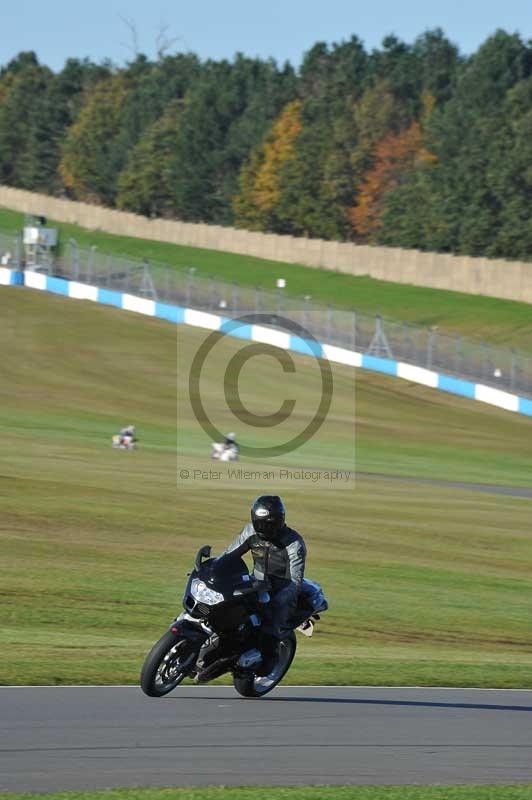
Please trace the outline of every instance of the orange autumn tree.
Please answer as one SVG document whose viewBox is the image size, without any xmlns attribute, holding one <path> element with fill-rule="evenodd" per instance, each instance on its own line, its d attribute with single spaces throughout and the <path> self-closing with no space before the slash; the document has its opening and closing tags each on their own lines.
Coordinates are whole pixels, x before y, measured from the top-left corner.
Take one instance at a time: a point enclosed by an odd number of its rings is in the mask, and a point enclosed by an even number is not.
<svg viewBox="0 0 532 800">
<path fill-rule="evenodd" d="M 381 217 L 384 196 L 399 185 L 413 169 L 421 163 L 433 163 L 437 158 L 425 148 L 422 127 L 418 121 L 414 121 L 404 130 L 398 133 L 390 133 L 380 140 L 376 147 L 372 169 L 368 171 L 359 189 L 356 206 L 350 209 L 350 216 L 356 238 L 371 242 L 381 225 Z"/>
</svg>

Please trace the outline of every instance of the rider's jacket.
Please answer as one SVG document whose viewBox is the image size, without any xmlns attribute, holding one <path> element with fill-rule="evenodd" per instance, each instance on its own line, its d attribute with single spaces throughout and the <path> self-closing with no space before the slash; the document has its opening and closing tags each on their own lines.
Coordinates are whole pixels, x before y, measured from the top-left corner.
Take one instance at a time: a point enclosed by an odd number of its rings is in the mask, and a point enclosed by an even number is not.
<svg viewBox="0 0 532 800">
<path fill-rule="evenodd" d="M 251 550 L 254 563 L 254 573 L 259 580 L 263 580 L 266 575 L 276 583 L 293 583 L 299 590 L 304 574 L 306 551 L 304 540 L 298 532 L 285 525 L 274 543 L 266 542 L 258 536 L 253 527 L 252 523 L 248 523 L 237 537 L 226 550 L 225 553 L 237 552 L 241 556 Z"/>
</svg>

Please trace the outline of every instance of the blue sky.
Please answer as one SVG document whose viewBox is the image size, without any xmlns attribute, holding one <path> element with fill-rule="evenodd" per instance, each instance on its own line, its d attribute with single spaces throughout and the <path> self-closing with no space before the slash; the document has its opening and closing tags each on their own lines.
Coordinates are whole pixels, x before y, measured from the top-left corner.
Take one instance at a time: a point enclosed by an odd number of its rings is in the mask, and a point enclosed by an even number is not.
<svg viewBox="0 0 532 800">
<path fill-rule="evenodd" d="M 21 50 L 35 50 L 42 62 L 58 70 L 68 56 L 89 57 L 98 62 L 107 57 L 120 64 L 132 57 L 133 37 L 125 19 L 135 26 L 140 50 L 152 57 L 156 51 L 156 38 L 163 25 L 168 26 L 166 38 L 180 37 L 173 48 L 195 51 L 202 58 L 231 58 L 237 50 L 252 56 L 273 57 L 280 61 L 289 60 L 297 67 L 304 52 L 319 40 L 330 42 L 343 40 L 356 33 L 369 49 L 378 46 L 385 35 L 392 33 L 409 42 L 428 28 L 441 27 L 463 53 L 473 52 L 484 39 L 499 26 L 510 32 L 518 31 L 525 39 L 532 38 L 532 0 L 436 0 L 266 0 L 149 0 L 47 0 L 20 0 L 13 2 L 3 0 L 0 15 L 0 64 L 4 64 Z"/>
</svg>

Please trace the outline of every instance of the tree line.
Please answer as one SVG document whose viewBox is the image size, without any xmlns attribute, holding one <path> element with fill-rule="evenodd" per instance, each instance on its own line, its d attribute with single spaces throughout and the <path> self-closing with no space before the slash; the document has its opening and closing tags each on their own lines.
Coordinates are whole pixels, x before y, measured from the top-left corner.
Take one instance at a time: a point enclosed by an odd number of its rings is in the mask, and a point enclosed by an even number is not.
<svg viewBox="0 0 532 800">
<path fill-rule="evenodd" d="M 316 43 L 304 56 L 300 69 L 238 54 L 232 61 L 202 61 L 191 53 L 163 54 L 153 61 L 140 54 L 125 66 L 71 59 L 56 73 L 40 63 L 34 52 L 23 52 L 0 70 L 0 183 L 154 216 L 242 227 L 252 230 L 473 255 L 531 260 L 532 256 L 532 43 L 500 30 L 486 40 L 472 56 L 464 57 L 439 28 L 422 34 L 410 45 L 391 35 L 370 53 L 356 36 L 339 44 Z"/>
</svg>

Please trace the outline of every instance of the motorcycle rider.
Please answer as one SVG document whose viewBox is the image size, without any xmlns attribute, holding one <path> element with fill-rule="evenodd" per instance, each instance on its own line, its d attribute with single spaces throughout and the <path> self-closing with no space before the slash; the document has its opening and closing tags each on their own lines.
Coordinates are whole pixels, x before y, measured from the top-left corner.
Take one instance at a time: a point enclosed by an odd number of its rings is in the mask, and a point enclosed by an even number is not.
<svg viewBox="0 0 532 800">
<path fill-rule="evenodd" d="M 225 435 L 224 439 L 223 444 L 225 448 L 233 447 L 239 450 L 239 447 L 236 441 L 236 435 L 234 432 L 230 432 Z"/>
<path fill-rule="evenodd" d="M 225 435 L 223 443 L 223 447 L 225 451 L 231 451 L 238 457 L 240 449 L 236 441 L 236 435 L 234 432 L 230 432 Z"/>
<path fill-rule="evenodd" d="M 120 442 L 123 443 L 125 438 L 128 437 L 130 438 L 132 442 L 136 441 L 136 429 L 134 425 L 130 424 L 121 429 L 119 433 L 120 438 Z"/>
<path fill-rule="evenodd" d="M 256 498 L 251 508 L 251 522 L 246 524 L 239 535 L 223 553 L 234 553 L 242 557 L 246 552 L 251 551 L 254 564 L 254 576 L 260 580 L 268 579 L 271 585 L 269 608 L 270 617 L 263 629 L 263 655 L 268 663 L 276 653 L 279 642 L 291 628 L 287 621 L 296 610 L 298 596 L 304 576 L 306 548 L 303 538 L 297 531 L 288 527 L 285 522 L 285 507 L 280 497 L 272 495 L 261 495 Z"/>
<path fill-rule="evenodd" d="M 240 449 L 235 437 L 235 433 L 231 432 L 225 435 L 222 442 L 213 442 L 212 447 L 211 458 L 223 461 L 238 460 Z"/>
</svg>

